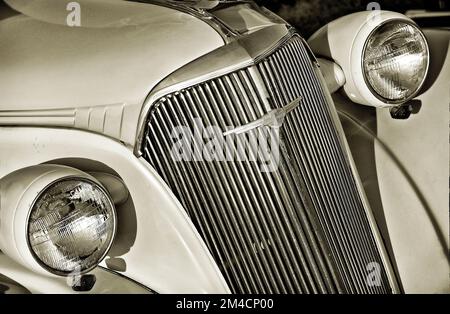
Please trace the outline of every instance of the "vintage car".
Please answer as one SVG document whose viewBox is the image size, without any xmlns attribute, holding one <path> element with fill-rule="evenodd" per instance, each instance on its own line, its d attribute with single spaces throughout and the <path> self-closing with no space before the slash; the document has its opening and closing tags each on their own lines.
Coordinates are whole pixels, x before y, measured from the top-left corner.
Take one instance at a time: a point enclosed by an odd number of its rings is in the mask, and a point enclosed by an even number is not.
<svg viewBox="0 0 450 314">
<path fill-rule="evenodd" d="M 6 0 L 9 12 L 0 20 L 0 293 L 302 293 L 449 293 L 448 216 L 448 128 L 450 64 L 449 27 L 421 28 L 409 17 L 395 12 L 377 10 L 354 13 L 328 23 L 307 40 L 282 18 L 250 1 L 117 1 Z"/>
</svg>

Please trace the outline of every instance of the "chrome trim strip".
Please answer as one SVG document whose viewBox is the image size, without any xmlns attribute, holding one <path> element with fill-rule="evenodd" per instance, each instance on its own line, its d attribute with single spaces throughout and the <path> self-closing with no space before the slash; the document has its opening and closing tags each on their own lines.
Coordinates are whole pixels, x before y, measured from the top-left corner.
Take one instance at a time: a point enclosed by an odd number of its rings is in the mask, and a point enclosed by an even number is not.
<svg viewBox="0 0 450 314">
<path fill-rule="evenodd" d="M 136 156 L 140 157 L 143 153 L 141 149 L 147 117 L 155 103 L 161 98 L 172 93 L 194 85 L 235 71 L 253 65 L 270 54 L 276 49 L 293 36 L 294 30 L 287 25 L 273 25 L 237 39 L 186 65 L 168 76 L 159 83 L 148 96 L 144 103 L 138 122 L 136 143 L 134 151 Z"/>
<path fill-rule="evenodd" d="M 330 113 L 336 127 L 339 138 L 345 151 L 344 157 L 346 158 L 350 165 L 351 170 L 357 186 L 359 196 L 363 204 L 369 224 L 382 260 L 384 268 L 388 277 L 389 283 L 393 291 L 393 293 L 398 294 L 401 292 L 398 284 L 398 280 L 390 260 L 389 255 L 385 247 L 374 215 L 367 198 L 358 172 L 349 146 L 340 120 L 336 110 L 330 110 Z M 326 92 L 324 93 L 327 98 L 329 105 L 334 104 L 330 93 L 327 92 L 326 82 L 325 81 L 319 67 L 315 67 L 316 74 L 319 78 L 323 88 Z"/>
<path fill-rule="evenodd" d="M 150 294 L 158 294 L 158 293 L 150 288 L 139 282 L 121 273 L 108 268 L 100 265 L 97 266 L 97 267 L 102 270 L 106 272 L 110 273 L 124 280 L 131 282 L 140 288 L 144 290 Z"/>
</svg>

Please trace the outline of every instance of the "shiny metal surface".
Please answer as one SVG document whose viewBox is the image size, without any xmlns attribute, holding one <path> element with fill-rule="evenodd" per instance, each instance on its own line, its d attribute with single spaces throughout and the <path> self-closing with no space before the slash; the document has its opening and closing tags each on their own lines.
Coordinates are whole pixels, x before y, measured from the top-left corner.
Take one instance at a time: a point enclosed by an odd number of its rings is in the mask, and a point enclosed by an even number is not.
<svg viewBox="0 0 450 314">
<path fill-rule="evenodd" d="M 0 296 L 2 293 L 11 294 L 46 294 L 84 294 L 88 293 L 99 294 L 155 294 L 156 292 L 138 282 L 119 273 L 100 266 L 91 271 L 90 274 L 95 276 L 96 280 L 95 284 L 90 291 L 79 292 L 72 289 L 71 281 L 66 278 L 60 277 L 52 277 L 44 276 L 26 268 L 17 263 L 0 251 L 0 268 L 3 270 L 0 274 Z"/>
<path fill-rule="evenodd" d="M 137 136 L 135 148 L 135 152 L 138 157 L 142 155 L 142 142 L 149 112 L 158 100 L 164 96 L 196 84 L 252 65 L 272 52 L 284 42 L 289 39 L 292 34 L 293 30 L 286 25 L 272 25 L 251 34 L 242 37 L 190 63 L 174 72 L 159 83 L 152 91 L 147 98 L 140 115 L 137 130 Z"/>
<path fill-rule="evenodd" d="M 244 293 L 334 293 L 338 292 L 369 293 L 389 293 L 395 290 L 384 255 L 380 251 L 381 243 L 373 229 L 374 225 L 353 172 L 333 114 L 334 109 L 320 80 L 316 65 L 311 59 L 301 38 L 294 36 L 286 43 L 287 38 L 271 48 L 270 52 L 237 70 L 188 86 L 177 85 L 178 91 L 161 98 L 150 110 L 142 149 L 144 156 L 168 184 L 187 210 L 223 272 L 232 291 Z M 259 170 L 256 164 L 235 161 L 223 162 L 177 162 L 172 159 L 170 133 L 175 126 L 191 125 L 194 118 L 201 117 L 206 125 L 218 125 L 223 129 L 230 125 L 244 125 L 259 118 L 268 112 L 291 102 L 301 95 L 303 104 L 287 115 L 281 133 L 281 161 L 277 171 L 264 173 Z M 368 264 L 375 262 L 381 267 L 381 286 L 370 286 L 366 284 Z M 250 131 L 252 137 L 257 136 L 258 130 Z"/>
<path fill-rule="evenodd" d="M 362 66 L 361 64 L 362 69 L 365 69 L 364 64 L 364 60 L 366 57 L 369 40 L 374 36 L 379 29 L 383 27 L 387 24 L 395 24 L 395 22 L 401 23 L 412 26 L 425 43 L 426 64 L 425 71 L 423 77 L 418 85 L 411 94 L 407 97 L 403 99 L 396 100 L 388 99 L 377 93 L 371 84 L 365 70 L 363 70 L 363 77 L 366 84 L 368 88 L 376 98 L 382 101 L 387 104 L 394 105 L 405 104 L 410 100 L 416 97 L 421 90 L 426 80 L 426 79 L 430 64 L 430 54 L 428 44 L 425 36 L 421 29 L 417 25 L 417 24 L 411 21 L 407 21 L 399 19 L 391 19 L 393 20 L 386 21 L 377 26 L 369 35 L 364 43 L 362 59 L 361 58 Z M 405 78 L 408 76 L 404 74 Z M 387 54 L 391 55 L 392 53 Z M 397 58 L 400 56 L 396 56 Z"/>
<path fill-rule="evenodd" d="M 41 191 L 30 208 L 27 221 L 26 232 L 30 251 L 37 262 L 51 273 L 62 276 L 71 276 L 75 273 L 83 274 L 93 270 L 105 258 L 113 243 L 117 228 L 117 213 L 110 193 L 101 185 L 87 178 L 75 177 L 64 177 L 52 183 Z M 83 205 L 79 206 L 80 201 L 74 199 L 66 200 L 69 204 L 64 216 L 50 224 L 53 215 L 64 215 L 47 204 L 54 202 L 53 198 L 57 195 L 73 193 L 73 190 L 69 191 L 60 190 L 56 194 L 54 188 L 52 193 L 52 187 L 65 182 L 76 182 L 90 184 L 102 195 L 93 195 L 90 199 L 81 201 Z M 85 219 L 84 226 L 77 228 L 76 221 L 82 220 L 90 215 L 95 217 L 90 221 Z M 75 263 L 74 269 L 57 268 L 67 264 Z M 87 267 L 81 266 L 92 257 L 96 256 Z M 101 208 L 98 200 L 102 197 L 105 205 Z M 59 196 L 59 207 L 63 201 L 64 196 Z M 64 227 L 56 227 L 64 220 Z M 108 219 L 112 221 L 109 225 L 105 224 Z M 92 227 L 95 222 L 99 220 L 96 226 Z M 37 234 L 34 238 L 33 233 Z"/>
</svg>

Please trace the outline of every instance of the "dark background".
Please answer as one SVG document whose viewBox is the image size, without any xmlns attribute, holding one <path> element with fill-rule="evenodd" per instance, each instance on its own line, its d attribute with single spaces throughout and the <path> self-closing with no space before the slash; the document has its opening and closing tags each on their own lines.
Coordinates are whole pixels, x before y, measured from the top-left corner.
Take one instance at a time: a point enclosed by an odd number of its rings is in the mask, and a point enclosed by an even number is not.
<svg viewBox="0 0 450 314">
<path fill-rule="evenodd" d="M 366 10 L 368 4 L 375 0 L 256 0 L 256 2 L 272 10 L 292 24 L 307 38 L 316 30 L 327 23 L 341 16 L 359 11 Z M 408 10 L 427 10 L 436 11 L 442 8 L 449 10 L 449 0 L 377 0 L 382 10 L 394 11 L 404 13 Z"/>
</svg>

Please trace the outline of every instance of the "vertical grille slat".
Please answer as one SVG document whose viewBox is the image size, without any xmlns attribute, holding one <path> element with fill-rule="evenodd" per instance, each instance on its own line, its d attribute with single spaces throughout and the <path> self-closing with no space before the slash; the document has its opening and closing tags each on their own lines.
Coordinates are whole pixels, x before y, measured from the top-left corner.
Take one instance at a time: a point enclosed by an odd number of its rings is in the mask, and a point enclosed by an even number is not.
<svg viewBox="0 0 450 314">
<path fill-rule="evenodd" d="M 284 58 L 278 58 L 279 62 L 283 63 L 283 69 L 284 77 L 288 79 L 287 85 L 291 86 L 294 91 L 292 92 L 291 98 L 295 98 L 292 95 L 298 95 L 302 93 L 298 86 L 297 82 L 301 81 L 296 75 L 295 71 L 294 71 L 287 65 L 287 60 L 296 60 L 290 55 L 288 55 L 288 50 L 292 49 L 292 46 L 287 46 L 286 49 L 280 51 Z M 298 147 L 300 146 L 297 140 L 298 132 L 296 132 L 292 123 L 293 120 L 288 117 L 286 124 L 288 125 L 291 134 L 297 134 L 297 137 L 291 137 L 293 138 L 292 142 L 294 143 L 294 147 Z M 298 163 L 300 163 L 300 158 L 298 157 L 298 153 L 294 151 L 293 155 L 295 156 Z M 322 142 L 322 138 L 319 137 L 318 140 Z M 293 113 L 298 117 L 298 112 Z"/>
<path fill-rule="evenodd" d="M 215 219 L 220 222 L 220 232 L 225 235 L 227 235 L 226 243 L 225 245 L 230 248 L 236 248 L 238 254 L 234 254 L 234 261 L 230 261 L 241 265 L 246 270 L 243 273 L 248 275 L 253 274 L 257 276 L 247 276 L 251 291 L 255 291 L 259 292 L 261 288 L 261 280 L 256 271 L 255 266 L 249 258 L 249 246 L 247 241 L 239 241 L 235 233 L 236 224 L 232 225 L 229 222 L 229 218 L 227 215 L 227 208 L 225 204 L 227 201 L 223 191 L 222 182 L 217 180 L 219 177 L 215 165 L 209 162 L 201 163 L 200 164 L 205 165 L 206 173 L 202 181 L 207 183 L 212 192 L 209 204 L 213 204 L 212 207 Z M 193 105 L 190 109 L 195 110 L 194 114 L 190 113 L 190 118 L 201 117 L 206 120 L 205 113 L 201 114 L 194 109 L 198 108 L 203 109 L 201 106 L 202 104 L 195 90 L 192 90 L 193 97 L 189 98 L 191 100 Z M 200 142 L 195 144 L 200 146 Z M 228 208 L 230 207 L 228 203 Z"/>
<path fill-rule="evenodd" d="M 317 268 L 314 262 L 312 262 L 313 258 L 312 256 L 313 254 L 308 249 L 311 244 L 314 248 L 315 247 L 315 243 L 309 243 L 308 246 L 304 246 L 308 254 L 309 253 L 310 264 L 313 269 L 314 272 L 316 272 L 316 280 L 318 283 L 323 285 L 323 281 L 321 277 L 318 273 Z M 300 220 L 300 222 L 305 222 L 307 221 L 306 217 L 300 207 L 299 209 L 302 216 Z M 302 195 L 302 193 L 293 193 L 292 196 L 293 199 L 296 199 L 297 197 Z M 294 95 L 293 91 L 291 95 L 291 99 L 288 100 L 289 102 L 295 99 Z M 320 256 L 321 255 L 315 254 L 314 258 L 319 259 L 319 261 L 321 261 Z M 286 190 L 291 191 L 296 189 L 296 188 L 294 184 L 291 188 Z M 309 236 L 309 240 L 313 239 L 313 237 L 310 233 Z M 284 177 L 284 178 L 288 178 L 289 176 L 283 173 Z M 324 287 L 322 287 L 322 291 L 326 291 Z M 298 201 L 297 199 L 296 203 L 300 203 L 299 199 Z M 292 167 L 285 167 L 288 168 L 290 172 L 290 168 Z M 282 166 L 281 171 L 283 171 L 283 167 Z M 289 84 L 285 84 L 286 87 Z M 309 232 L 308 228 L 306 228 Z M 324 268 L 322 268 L 323 272 Z M 311 241 L 314 242 L 313 240 Z"/>
<path fill-rule="evenodd" d="M 298 291 L 299 292 L 303 291 L 308 292 L 307 282 L 303 277 L 309 275 L 309 273 L 305 274 L 301 271 L 302 262 L 304 262 L 303 254 L 301 254 L 297 248 L 293 248 L 293 243 L 288 241 L 289 238 L 294 239 L 296 238 L 292 237 L 286 237 L 287 242 L 286 240 L 285 244 L 287 244 L 288 250 L 290 253 L 292 259 L 300 259 L 300 263 L 294 263 L 294 272 L 296 273 L 296 277 L 298 277 L 299 283 L 302 290 Z M 242 116 L 246 121 L 250 121 L 256 119 L 256 115 L 253 111 L 253 108 L 249 108 L 245 111 L 241 109 Z M 291 235 L 295 232 L 288 221 L 287 215 L 282 215 L 285 213 L 281 210 L 282 216 L 282 220 L 286 229 Z M 279 186 L 271 180 L 269 180 L 273 187 Z M 251 132 L 249 138 L 255 139 L 255 135 Z M 241 97 L 245 97 L 247 101 L 246 103 L 249 104 L 247 99 L 241 92 Z M 296 257 L 295 252 L 299 252 Z M 251 171 L 252 174 L 256 171 Z M 258 170 L 255 172 L 259 172 Z"/>
<path fill-rule="evenodd" d="M 308 243 L 307 237 L 305 233 L 309 233 L 309 238 L 311 238 L 310 231 L 306 226 L 306 228 L 302 227 L 298 224 L 298 219 L 295 218 L 295 214 L 293 210 L 288 210 L 290 222 L 294 225 L 294 230 L 297 231 L 297 236 L 303 244 L 301 247 L 303 248 L 303 255 L 305 255 L 300 258 L 303 262 L 306 258 L 309 262 L 304 265 L 310 265 L 311 270 L 305 267 L 304 270 L 305 273 L 308 277 L 309 281 L 316 281 L 319 285 L 322 291 L 326 291 L 321 277 L 318 268 L 315 264 L 313 254 L 309 249 L 310 243 Z M 287 180 L 286 184 L 290 185 L 289 189 L 285 186 L 281 185 L 280 188 L 288 192 L 294 188 L 295 188 L 292 180 Z M 291 198 L 293 199 L 293 203 L 297 204 L 301 203 L 297 196 L 299 195 L 294 193 Z M 248 82 L 248 78 L 243 78 L 247 85 L 245 88 L 245 93 L 251 93 Z M 251 116 L 250 119 L 254 120 L 258 117 L 254 110 L 250 107 Z M 285 172 L 284 167 L 281 171 L 285 179 L 289 177 Z M 314 286 L 310 286 L 313 292 L 318 292 Z M 253 97 L 253 100 L 256 101 L 256 97 Z M 247 95 L 248 100 L 251 95 Z M 277 178 L 276 181 L 282 181 Z M 300 250 L 299 246 L 296 250 Z M 257 108 L 261 108 L 258 105 Z M 314 279 L 311 277 L 314 275 Z"/>
<path fill-rule="evenodd" d="M 332 107 L 302 40 L 296 34 L 269 55 L 253 65 L 170 94 L 157 101 L 150 111 L 142 149 L 144 157 L 156 170 L 173 191 L 187 211 L 219 266 L 232 291 L 240 293 L 390 293 L 391 289 L 380 253 L 359 190 L 333 117 Z M 242 153 L 247 156 L 223 156 L 227 161 L 206 160 L 202 151 L 208 138 L 193 138 L 188 152 L 193 159 L 177 161 L 171 154 L 175 139 L 171 131 L 180 126 L 185 127 L 194 135 L 209 126 L 219 127 L 221 133 L 256 120 L 275 109 L 283 107 L 301 96 L 300 105 L 287 114 L 280 129 L 280 160 L 277 169 L 271 172 L 262 172 L 260 167 L 264 162 L 258 152 L 247 147 Z M 367 285 L 367 265 L 375 261 L 381 268 L 381 286 Z M 257 128 L 233 138 L 234 143 L 257 143 L 266 130 Z M 201 118 L 202 126 L 194 122 Z"/>
<path fill-rule="evenodd" d="M 246 180 L 246 184 L 243 183 L 238 175 L 239 173 L 234 165 L 232 165 L 230 170 L 228 166 L 226 170 L 229 174 L 227 177 L 232 184 L 234 191 L 244 192 L 243 194 L 238 193 L 236 196 L 239 198 L 239 202 L 245 204 L 244 210 L 247 208 L 251 207 L 252 202 L 249 197 L 242 189 L 242 187 L 247 187 L 251 186 L 247 177 Z M 246 212 L 247 217 L 255 224 L 258 235 L 253 231 L 253 239 L 260 237 L 265 238 L 268 229 L 266 223 L 264 223 L 264 231 L 260 224 L 260 216 L 257 217 L 258 213 L 260 215 L 261 211 L 255 198 L 254 193 L 251 193 L 252 199 L 257 208 L 257 214 L 253 212 L 248 213 Z M 275 276 L 273 272 L 274 270 L 269 266 L 274 264 L 273 257 L 270 255 L 266 256 L 266 253 L 259 249 L 258 253 L 262 255 L 262 260 L 265 270 L 270 278 L 272 282 L 277 282 L 282 285 L 282 281 L 278 272 Z M 212 96 L 212 91 L 208 85 L 206 85 L 205 88 L 208 92 L 208 96 Z M 212 102 L 217 111 L 218 107 L 216 103 L 214 98 L 210 98 L 209 101 Z M 270 284 L 266 283 L 268 290 L 272 292 Z M 275 292 L 280 292 L 279 288 L 275 285 Z M 226 125 L 223 120 L 220 124 L 224 127 Z M 234 178 L 240 181 L 237 184 Z M 270 258 L 270 263 L 266 260 Z M 216 124 L 218 121 L 212 121 Z M 218 95 L 216 92 L 216 98 Z M 243 201 L 242 196 L 244 199 Z"/>
<path fill-rule="evenodd" d="M 303 165 L 302 170 L 303 178 L 307 177 L 309 184 L 308 188 L 311 195 L 316 196 L 311 199 L 315 205 L 315 207 L 322 206 L 321 202 L 318 201 L 320 197 L 318 193 L 318 189 L 312 178 L 311 170 L 305 165 L 307 163 L 304 158 L 305 158 L 306 154 L 294 154 L 294 156 L 301 156 L 296 158 L 297 163 L 299 166 Z M 265 81 L 268 86 L 267 87 L 273 99 L 281 98 L 274 94 L 278 94 L 278 89 L 275 88 L 273 84 L 274 80 L 273 77 L 269 77 L 269 73 L 267 71 L 267 64 L 263 63 L 260 67 Z M 299 147 L 304 147 L 297 142 L 302 139 L 298 134 L 293 140 L 294 146 Z M 328 240 L 330 244 L 334 245 L 334 249 L 338 249 L 334 244 L 334 238 L 333 238 Z M 290 128 L 291 119 L 287 118 L 287 124 Z M 305 175 L 304 173 L 308 173 Z"/>
<path fill-rule="evenodd" d="M 233 206 L 227 201 L 227 206 L 229 209 L 229 217 L 232 221 L 234 226 L 237 226 L 236 230 L 237 236 L 246 240 L 245 243 L 251 243 L 257 239 L 256 232 L 253 224 L 245 225 L 244 221 L 239 210 L 235 214 L 233 210 L 240 207 L 236 202 L 233 191 L 238 191 L 238 189 L 227 184 L 221 184 L 222 189 L 227 190 L 227 194 L 223 190 L 224 199 L 228 198 L 233 202 Z M 261 277 L 265 277 L 267 270 L 263 266 L 260 260 L 251 258 L 251 247 L 245 245 L 245 252 L 248 257 L 249 255 L 249 262 L 253 268 L 256 266 L 260 272 L 255 272 L 257 277 L 260 290 L 257 292 L 265 292 L 264 283 L 262 282 L 267 281 L 267 278 L 260 278 L 259 273 Z M 206 116 L 205 113 L 206 110 L 203 105 L 207 103 L 206 97 L 200 85 L 198 88 L 198 94 L 203 96 L 198 98 L 200 106 L 203 110 L 203 115 L 201 114 L 205 121 L 209 125 L 217 125 L 215 118 Z M 222 182 L 233 182 L 230 176 L 225 176 L 223 167 L 228 165 L 224 163 L 217 163 L 216 166 L 219 172 L 214 175 L 220 174 L 217 178 Z M 250 219 L 246 211 L 246 206 L 241 206 L 244 214 L 247 214 L 247 221 Z M 236 192 L 236 196 L 241 195 Z M 271 289 L 270 284 L 267 289 Z M 234 229 L 230 225 L 229 228 Z M 242 199 L 240 203 L 242 205 Z"/>
<path fill-rule="evenodd" d="M 306 127 L 304 132 L 305 136 L 302 136 L 306 139 L 307 145 L 304 146 L 309 150 L 309 155 L 312 156 L 311 161 L 313 168 L 318 169 L 316 173 L 316 177 L 320 177 L 322 184 L 321 183 L 322 188 L 329 186 L 329 193 L 333 199 L 327 201 L 328 208 L 333 208 L 333 204 L 338 204 L 335 193 L 335 186 L 330 180 L 331 176 L 326 174 L 326 169 L 323 165 L 323 159 L 327 156 L 319 156 L 321 147 L 317 142 L 311 139 L 313 131 L 310 124 L 305 123 L 304 126 Z M 346 250 L 348 255 L 353 255 L 353 249 L 348 240 L 344 229 L 340 227 L 340 235 L 342 239 L 345 239 L 345 245 L 340 248 Z M 271 65 L 272 70 L 275 74 L 275 77 L 278 82 L 282 82 L 284 86 L 288 85 L 281 74 L 277 72 L 279 68 L 278 66 Z M 311 94 L 307 91 L 303 91 L 304 96 L 308 99 L 312 98 Z M 310 118 L 307 114 L 303 114 L 302 118 L 309 122 Z M 357 268 L 352 265 L 349 268 L 350 272 Z M 287 97 L 283 100 L 286 102 L 293 100 Z M 336 217 L 340 214 L 335 214 L 332 218 L 336 220 Z M 279 84 L 277 88 L 282 89 L 281 84 Z M 298 115 L 295 110 L 292 115 Z M 306 108 L 302 107 L 301 111 Z M 315 138 L 320 139 L 320 136 Z"/>
<path fill-rule="evenodd" d="M 290 258 L 288 254 L 290 246 L 286 248 L 283 246 L 278 249 L 275 245 L 274 249 L 273 249 L 277 258 L 278 266 L 283 274 L 284 280 L 288 290 L 282 292 L 288 292 L 286 291 L 294 292 L 293 284 L 291 282 L 291 278 L 290 274 L 293 273 L 293 266 L 289 263 L 286 269 L 281 257 L 287 262 Z M 254 188 L 258 190 L 259 200 L 264 208 L 274 208 L 276 207 L 271 198 L 265 199 L 263 196 L 269 194 L 269 190 L 263 177 L 262 180 L 260 173 L 255 173 L 251 171 L 242 171 L 243 177 L 248 180 L 248 176 L 252 176 L 253 182 L 258 181 Z M 276 242 L 287 241 L 287 237 L 278 214 L 275 212 L 273 216 L 267 215 L 268 222 L 272 225 L 272 231 L 275 235 Z M 232 105 L 225 90 L 225 87 L 219 79 L 218 84 L 225 95 L 227 108 L 233 109 Z M 274 229 L 282 230 L 278 234 Z M 251 185 L 248 193 L 252 193 Z M 294 283 L 298 286 L 298 283 L 294 279 Z M 263 187 L 264 192 L 259 188 Z M 237 121 L 236 117 L 233 121 Z M 248 164 L 244 166 L 248 168 Z"/>
<path fill-rule="evenodd" d="M 292 136 L 291 135 L 293 131 L 293 128 L 289 122 L 286 122 L 286 127 L 290 129 L 292 131 L 289 133 L 287 133 L 287 135 L 292 143 L 294 143 L 294 146 L 299 146 L 298 141 L 297 143 L 297 138 Z M 298 154 L 295 150 L 291 149 L 291 155 L 296 161 L 297 165 L 293 165 L 295 166 L 299 166 L 300 164 L 300 158 Z M 322 262 L 319 256 L 321 267 L 322 265 L 322 270 L 324 271 L 328 268 Z M 326 278 L 328 278 L 328 272 L 326 275 Z M 297 191 L 300 193 L 301 193 L 301 191 Z M 303 172 L 301 171 L 296 171 L 299 172 Z M 325 254 L 324 252 L 321 253 Z M 329 266 L 329 261 L 328 264 Z"/>
<path fill-rule="evenodd" d="M 327 185 L 325 177 L 322 170 L 318 165 L 321 159 L 317 157 L 314 148 L 315 144 L 310 141 L 309 134 L 305 135 L 305 130 L 301 126 L 299 129 L 302 134 L 297 136 L 302 142 L 307 142 L 301 146 L 305 148 L 309 169 L 318 169 L 318 171 L 313 172 L 313 176 L 317 179 L 319 179 L 318 189 L 323 191 Z M 269 59 L 266 66 L 267 71 L 271 80 L 271 87 L 278 92 L 279 95 L 283 87 L 281 87 L 282 77 L 276 71 L 275 65 L 271 64 Z M 344 241 L 338 249 L 343 250 L 350 256 L 351 255 L 350 251 L 351 249 L 344 232 L 340 226 L 337 230 L 337 235 L 335 232 L 332 236 L 336 238 L 339 238 Z M 323 208 L 333 209 L 333 202 L 326 198 L 327 194 L 321 194 Z M 282 106 L 282 104 L 291 101 L 286 95 L 284 99 L 280 100 L 278 106 Z M 309 100 L 312 97 L 304 90 L 302 96 Z M 346 272 L 353 272 L 354 267 L 349 268 Z M 293 111 L 292 115 L 297 115 L 297 111 Z M 332 219 L 336 218 L 331 212 Z M 306 123 L 302 126 L 309 127 Z M 330 187 L 329 192 L 332 192 L 332 187 Z M 299 116 L 297 121 L 301 119 Z M 302 106 L 300 110 L 304 109 Z M 328 219 L 330 219 L 329 215 Z"/>
<path fill-rule="evenodd" d="M 351 201 L 354 206 L 349 208 L 353 209 L 353 211 L 349 218 L 354 221 L 353 227 L 354 226 L 359 229 L 366 229 L 361 234 L 365 239 L 367 241 L 357 241 L 358 244 L 368 247 L 368 242 L 372 243 L 372 248 L 376 246 L 375 241 L 371 233 L 367 217 L 364 210 L 358 210 L 358 208 L 363 208 L 362 202 L 357 192 L 357 188 L 354 180 L 350 184 L 350 178 L 352 178 L 349 174 L 349 170 L 347 167 L 347 174 L 345 174 L 344 164 L 349 167 L 347 162 L 343 159 L 344 154 L 341 147 L 338 146 L 339 141 L 337 137 L 336 129 L 332 127 L 332 123 L 330 115 L 328 107 L 324 106 L 325 107 L 314 107 L 317 113 L 321 109 L 322 114 L 319 113 L 316 115 L 324 120 L 328 120 L 323 122 L 323 126 L 327 128 L 329 136 L 324 136 L 323 139 L 328 139 L 334 136 L 336 140 L 333 142 L 329 142 L 329 145 L 325 145 L 325 147 L 333 147 L 336 157 L 341 160 L 341 163 L 336 163 L 336 159 L 331 159 L 338 170 L 335 174 L 339 175 L 340 182 L 345 182 L 347 189 L 343 189 L 344 194 L 351 198 Z M 375 250 L 368 250 L 372 253 L 369 261 L 376 261 L 382 264 L 379 256 L 375 256 Z M 318 88 L 316 91 L 318 98 L 325 102 L 326 100 L 323 90 Z M 317 78 L 312 77 L 312 71 L 308 73 L 311 80 L 315 80 L 316 84 L 319 84 Z M 307 52 L 303 50 L 302 52 L 305 58 Z M 358 222 L 353 219 L 353 215 L 357 218 Z M 386 292 L 387 290 L 380 289 L 380 291 Z M 363 247 L 362 251 L 367 254 Z M 384 271 L 381 275 L 386 275 Z M 385 282 L 387 282 L 387 278 L 385 277 Z M 304 64 L 304 59 L 301 60 Z"/>
</svg>

